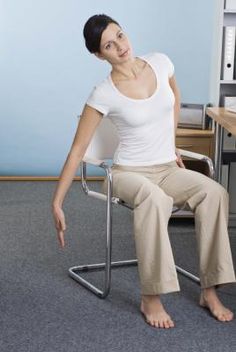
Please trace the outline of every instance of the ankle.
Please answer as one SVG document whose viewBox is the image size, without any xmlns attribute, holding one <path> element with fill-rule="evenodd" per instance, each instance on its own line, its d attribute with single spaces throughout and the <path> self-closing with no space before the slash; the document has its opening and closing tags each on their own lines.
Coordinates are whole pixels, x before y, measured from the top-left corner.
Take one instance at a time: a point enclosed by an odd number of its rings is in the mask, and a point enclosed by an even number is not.
<svg viewBox="0 0 236 352">
<path fill-rule="evenodd" d="M 212 293 L 215 293 L 216 291 L 215 286 L 211 286 L 211 287 L 204 288 L 203 287 L 202 292 L 207 294 L 210 293 L 208 294 Z"/>
<path fill-rule="evenodd" d="M 210 287 L 202 289 L 202 294 L 205 298 L 213 296 L 217 296 L 215 286 L 211 286 L 213 287 Z"/>
<path fill-rule="evenodd" d="M 152 295 L 144 295 L 142 294 L 141 296 L 143 301 L 146 302 L 153 300 L 160 300 L 160 296 L 156 294 Z"/>
</svg>

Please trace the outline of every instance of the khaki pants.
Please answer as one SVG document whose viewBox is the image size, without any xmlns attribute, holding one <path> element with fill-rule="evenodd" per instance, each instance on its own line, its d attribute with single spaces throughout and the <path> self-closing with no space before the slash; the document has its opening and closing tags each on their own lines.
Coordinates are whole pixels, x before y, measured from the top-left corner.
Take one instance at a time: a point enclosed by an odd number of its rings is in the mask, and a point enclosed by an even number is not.
<svg viewBox="0 0 236 352">
<path fill-rule="evenodd" d="M 161 294 L 180 290 L 172 251 L 168 233 L 168 222 L 172 212 L 173 205 L 194 211 L 195 217 L 195 226 L 199 257 L 199 271 L 201 287 L 203 288 L 235 281 L 235 276 L 227 228 L 228 220 L 228 193 L 221 185 L 201 173 L 178 167 L 175 161 L 159 165 L 145 166 L 123 166 L 114 164 L 112 168 L 113 182 L 113 196 L 120 198 L 133 207 L 134 223 L 134 235 L 139 274 L 142 294 Z M 103 184 L 103 192 L 106 193 L 106 179 Z"/>
</svg>

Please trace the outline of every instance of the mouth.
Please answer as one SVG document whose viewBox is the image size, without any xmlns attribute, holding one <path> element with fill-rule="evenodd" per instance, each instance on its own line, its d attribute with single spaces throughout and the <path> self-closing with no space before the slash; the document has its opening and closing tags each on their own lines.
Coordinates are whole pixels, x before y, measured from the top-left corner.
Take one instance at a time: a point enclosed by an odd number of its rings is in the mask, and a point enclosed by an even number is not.
<svg viewBox="0 0 236 352">
<path fill-rule="evenodd" d="M 123 54 L 118 57 L 125 57 L 128 53 L 129 49 L 127 49 Z"/>
</svg>

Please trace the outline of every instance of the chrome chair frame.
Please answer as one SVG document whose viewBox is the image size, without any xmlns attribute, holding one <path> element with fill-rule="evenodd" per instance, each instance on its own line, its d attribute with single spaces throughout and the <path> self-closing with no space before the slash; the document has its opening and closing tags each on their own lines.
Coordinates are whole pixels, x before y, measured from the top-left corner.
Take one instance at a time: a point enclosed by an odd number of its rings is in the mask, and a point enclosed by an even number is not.
<svg viewBox="0 0 236 352">
<path fill-rule="evenodd" d="M 91 196 L 106 201 L 106 259 L 104 263 L 91 264 L 87 264 L 71 267 L 69 270 L 69 275 L 75 280 L 99 297 L 104 299 L 110 293 L 111 279 L 111 268 L 124 266 L 137 265 L 137 259 L 124 260 L 113 262 L 111 261 L 112 253 L 112 204 L 119 204 L 133 210 L 131 206 L 119 198 L 112 196 L 112 174 L 110 166 L 103 160 L 94 159 L 85 157 L 81 163 L 81 176 L 82 188 L 86 195 Z M 105 171 L 107 180 L 107 194 L 96 192 L 89 189 L 86 180 L 86 167 L 87 163 L 100 167 Z M 77 273 L 80 272 L 86 272 L 92 270 L 100 270 L 105 269 L 105 282 L 102 290 L 97 287 Z M 190 152 L 185 150 L 179 149 L 181 155 L 191 159 L 201 160 L 207 164 L 209 173 L 209 177 L 214 178 L 214 168 L 212 160 L 208 157 L 201 154 Z M 200 279 L 196 276 L 176 265 L 176 270 L 180 273 L 200 285 Z M 179 210 L 179 208 L 173 208 L 173 213 Z"/>
</svg>

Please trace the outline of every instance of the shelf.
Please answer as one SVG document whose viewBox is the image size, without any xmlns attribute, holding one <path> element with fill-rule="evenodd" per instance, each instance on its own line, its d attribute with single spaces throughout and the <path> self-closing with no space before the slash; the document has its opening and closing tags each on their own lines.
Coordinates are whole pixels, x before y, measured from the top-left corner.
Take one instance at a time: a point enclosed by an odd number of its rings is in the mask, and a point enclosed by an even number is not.
<svg viewBox="0 0 236 352">
<path fill-rule="evenodd" d="M 229 10 L 231 9 L 228 10 L 224 9 L 224 13 L 228 14 L 226 13 L 236 14 L 236 9 Z"/>
<path fill-rule="evenodd" d="M 234 154 L 236 155 L 236 149 L 223 149 L 222 151 L 223 153 Z"/>
<path fill-rule="evenodd" d="M 209 130 L 197 129 L 185 128 L 179 128 L 178 126 L 176 136 L 179 137 L 201 137 L 201 138 L 214 136 L 214 131 L 213 129 Z"/>
<path fill-rule="evenodd" d="M 236 214 L 234 213 L 229 213 L 229 227 L 236 227 Z"/>
<path fill-rule="evenodd" d="M 236 80 L 220 80 L 220 83 L 223 84 L 229 84 L 236 85 Z"/>
</svg>

